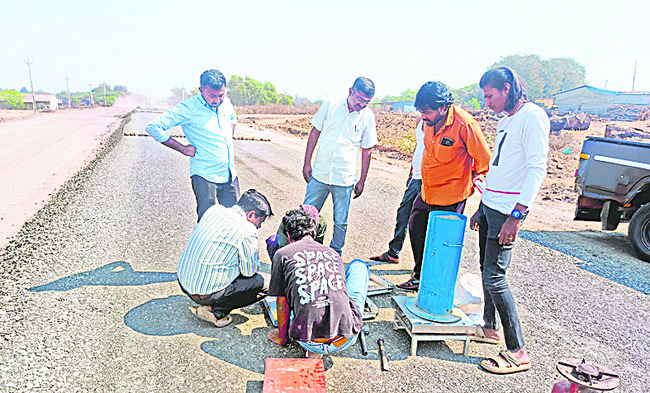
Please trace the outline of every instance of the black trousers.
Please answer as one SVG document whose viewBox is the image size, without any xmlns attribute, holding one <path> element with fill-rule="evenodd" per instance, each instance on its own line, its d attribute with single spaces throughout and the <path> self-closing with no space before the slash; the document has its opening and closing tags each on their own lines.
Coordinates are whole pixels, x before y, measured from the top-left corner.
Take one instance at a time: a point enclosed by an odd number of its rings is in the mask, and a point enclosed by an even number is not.
<svg viewBox="0 0 650 393">
<path fill-rule="evenodd" d="M 182 291 L 190 297 L 197 304 L 210 306 L 214 315 L 217 319 L 221 319 L 228 315 L 234 309 L 241 308 L 254 303 L 266 297 L 268 293 L 270 281 L 270 274 L 259 272 L 250 277 L 239 276 L 227 287 L 214 293 L 206 295 L 196 295 L 190 294 L 181 286 Z"/>
<path fill-rule="evenodd" d="M 226 183 L 213 183 L 197 175 L 191 176 L 191 177 L 193 191 L 194 191 L 197 203 L 198 222 L 206 210 L 218 201 L 220 205 L 227 207 L 231 207 L 239 200 L 240 192 L 238 178 Z"/>
<path fill-rule="evenodd" d="M 448 211 L 462 214 L 465 206 L 466 200 L 461 201 L 451 205 L 444 206 L 427 204 L 422 199 L 421 194 L 416 197 L 413 205 L 408 226 L 414 260 L 415 260 L 414 273 L 415 278 L 419 280 L 423 261 L 423 257 L 428 225 L 429 213 L 433 211 Z"/>
</svg>

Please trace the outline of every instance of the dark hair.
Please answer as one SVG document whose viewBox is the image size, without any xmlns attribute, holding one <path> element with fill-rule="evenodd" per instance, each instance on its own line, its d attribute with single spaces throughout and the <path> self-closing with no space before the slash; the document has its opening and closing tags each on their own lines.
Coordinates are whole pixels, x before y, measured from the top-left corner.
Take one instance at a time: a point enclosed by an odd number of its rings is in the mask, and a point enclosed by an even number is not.
<svg viewBox="0 0 650 393">
<path fill-rule="evenodd" d="M 425 82 L 416 95 L 414 105 L 417 110 L 421 112 L 425 111 L 429 109 L 436 110 L 443 106 L 448 106 L 452 104 L 454 100 L 446 85 L 440 82 L 435 81 Z"/>
<path fill-rule="evenodd" d="M 200 77 L 200 85 L 203 90 L 207 85 L 212 89 L 216 90 L 220 90 L 222 88 L 226 85 L 226 80 L 223 74 L 218 70 L 214 69 L 210 69 L 202 73 Z"/>
<path fill-rule="evenodd" d="M 363 77 L 358 77 L 355 81 L 352 87 L 354 91 L 363 93 L 368 97 L 373 97 L 375 93 L 375 86 L 373 82 L 369 78 Z"/>
<path fill-rule="evenodd" d="M 265 196 L 260 193 L 254 189 L 249 189 L 242 195 L 236 204 L 244 210 L 244 212 L 248 212 L 253 211 L 256 217 L 267 217 L 273 215 L 270 204 Z"/>
<path fill-rule="evenodd" d="M 308 234 L 315 238 L 316 228 L 317 224 L 313 217 L 308 213 L 301 209 L 296 209 L 287 212 L 282 221 L 285 231 L 288 233 L 292 240 L 299 240 Z"/>
<path fill-rule="evenodd" d="M 483 74 L 480 80 L 479 85 L 482 90 L 485 86 L 490 86 L 500 91 L 503 91 L 506 83 L 510 86 L 510 90 L 508 96 L 505 107 L 505 111 L 511 111 L 520 100 L 527 101 L 526 88 L 522 78 L 512 69 L 504 66 L 489 70 Z"/>
</svg>

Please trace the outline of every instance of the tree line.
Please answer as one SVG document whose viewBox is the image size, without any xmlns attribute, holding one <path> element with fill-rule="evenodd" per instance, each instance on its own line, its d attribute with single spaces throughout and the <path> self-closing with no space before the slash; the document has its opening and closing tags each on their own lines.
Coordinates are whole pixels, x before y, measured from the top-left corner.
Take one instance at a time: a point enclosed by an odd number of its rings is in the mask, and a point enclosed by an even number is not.
<svg viewBox="0 0 650 393">
<path fill-rule="evenodd" d="M 109 85 L 101 84 L 92 90 L 93 94 L 92 103 L 90 97 L 90 92 L 70 92 L 70 99 L 71 106 L 88 106 L 92 104 L 103 106 L 112 106 L 117 97 L 128 94 L 128 88 L 123 85 L 115 85 L 112 89 Z M 26 96 L 28 93 L 27 87 L 22 87 L 19 91 L 8 89 L 4 90 L 0 88 L 0 108 L 11 109 L 24 109 Z M 62 106 L 68 106 L 68 91 L 63 91 L 56 93 L 49 93 L 39 89 L 35 94 L 51 94 L 55 95 Z"/>
<path fill-rule="evenodd" d="M 487 69 L 505 66 L 512 68 L 522 77 L 527 89 L 527 96 L 529 100 L 545 97 L 551 97 L 557 93 L 581 86 L 586 84 L 586 70 L 584 66 L 572 58 L 554 58 L 546 60 L 537 55 L 511 55 L 501 58 Z M 472 109 L 479 109 L 486 104 L 478 82 L 458 89 L 450 89 L 456 103 L 462 106 Z M 385 96 L 373 102 L 390 102 L 407 100 L 414 101 L 417 91 L 407 89 L 397 96 Z"/>
<path fill-rule="evenodd" d="M 244 105 L 263 105 L 278 104 L 290 106 L 294 105 L 294 98 L 286 94 L 278 94 L 274 85 L 270 82 L 262 83 L 248 76 L 242 77 L 234 74 L 227 83 L 227 95 L 233 105 L 241 106 Z M 188 91 L 183 88 L 175 87 L 171 89 L 170 104 L 175 104 L 200 93 L 198 87 Z"/>
</svg>

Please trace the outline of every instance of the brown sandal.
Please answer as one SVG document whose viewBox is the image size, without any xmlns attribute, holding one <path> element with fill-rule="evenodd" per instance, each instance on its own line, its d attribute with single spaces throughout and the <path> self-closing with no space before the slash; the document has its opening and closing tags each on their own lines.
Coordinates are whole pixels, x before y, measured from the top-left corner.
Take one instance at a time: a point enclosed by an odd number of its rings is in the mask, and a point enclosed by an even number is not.
<svg viewBox="0 0 650 393">
<path fill-rule="evenodd" d="M 485 359 L 480 362 L 480 366 L 487 371 L 497 374 L 507 374 L 529 370 L 531 366 L 530 362 L 526 363 L 520 363 L 508 350 L 501 350 L 498 355 Z M 496 367 L 488 362 L 491 361 L 497 365 Z"/>
</svg>

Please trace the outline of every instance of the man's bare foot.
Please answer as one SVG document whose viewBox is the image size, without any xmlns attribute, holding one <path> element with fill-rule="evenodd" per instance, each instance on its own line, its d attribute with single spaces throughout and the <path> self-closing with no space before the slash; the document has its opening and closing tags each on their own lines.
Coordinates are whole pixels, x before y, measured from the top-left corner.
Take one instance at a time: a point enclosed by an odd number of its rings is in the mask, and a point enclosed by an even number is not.
<svg viewBox="0 0 650 393">
<path fill-rule="evenodd" d="M 490 329 L 483 327 L 482 330 L 485 337 L 499 341 L 501 341 L 502 337 L 498 330 Z"/>
</svg>

